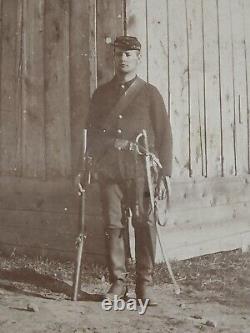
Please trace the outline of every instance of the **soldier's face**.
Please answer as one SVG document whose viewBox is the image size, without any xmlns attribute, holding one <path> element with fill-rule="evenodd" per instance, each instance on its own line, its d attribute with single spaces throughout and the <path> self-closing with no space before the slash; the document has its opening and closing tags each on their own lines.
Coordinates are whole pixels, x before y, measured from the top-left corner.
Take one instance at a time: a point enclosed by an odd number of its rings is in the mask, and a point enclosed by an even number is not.
<svg viewBox="0 0 250 333">
<path fill-rule="evenodd" d="M 135 72 L 139 63 L 140 63 L 140 52 L 137 50 L 123 50 L 119 48 L 115 48 L 114 53 L 114 58 L 116 71 L 120 73 L 125 73 L 123 74 Z"/>
</svg>

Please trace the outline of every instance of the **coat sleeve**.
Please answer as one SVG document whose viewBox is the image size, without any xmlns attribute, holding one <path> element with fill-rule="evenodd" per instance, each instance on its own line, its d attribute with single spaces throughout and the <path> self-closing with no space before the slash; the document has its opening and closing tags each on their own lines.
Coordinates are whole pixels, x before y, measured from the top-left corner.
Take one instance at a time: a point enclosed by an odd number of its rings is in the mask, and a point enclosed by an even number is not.
<svg viewBox="0 0 250 333">
<path fill-rule="evenodd" d="M 163 99 L 156 87 L 151 86 L 151 111 L 153 126 L 155 133 L 155 139 L 156 149 L 159 155 L 159 158 L 162 165 L 162 176 L 171 176 L 172 172 L 172 132 L 170 123 L 169 114 L 167 113 Z"/>
</svg>

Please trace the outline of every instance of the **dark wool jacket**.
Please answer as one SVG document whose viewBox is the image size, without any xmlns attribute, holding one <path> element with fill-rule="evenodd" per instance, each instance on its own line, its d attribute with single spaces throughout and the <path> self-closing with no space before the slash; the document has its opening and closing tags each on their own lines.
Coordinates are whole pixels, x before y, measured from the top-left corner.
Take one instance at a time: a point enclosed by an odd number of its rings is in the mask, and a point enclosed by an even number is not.
<svg viewBox="0 0 250 333">
<path fill-rule="evenodd" d="M 137 77 L 136 80 L 140 80 L 142 86 L 133 99 L 128 101 L 127 106 L 120 114 L 119 112 L 112 118 L 107 130 L 104 125 L 106 120 L 113 107 L 128 88 L 131 82 L 121 86 L 115 76 L 111 81 L 99 87 L 94 93 L 92 98 L 90 111 L 88 119 L 88 127 L 90 135 L 88 140 L 89 148 L 89 153 L 93 156 L 98 171 L 110 176 L 116 176 L 119 168 L 123 176 L 130 178 L 135 177 L 134 158 L 134 154 L 128 151 L 122 152 L 114 148 L 114 139 L 117 138 L 133 141 L 144 128 L 147 132 L 150 149 L 159 159 L 163 167 L 162 174 L 166 176 L 171 176 L 172 166 L 172 136 L 169 117 L 166 111 L 163 99 L 156 87 L 148 83 Z M 142 160 L 139 163 L 139 173 L 144 166 Z"/>
</svg>

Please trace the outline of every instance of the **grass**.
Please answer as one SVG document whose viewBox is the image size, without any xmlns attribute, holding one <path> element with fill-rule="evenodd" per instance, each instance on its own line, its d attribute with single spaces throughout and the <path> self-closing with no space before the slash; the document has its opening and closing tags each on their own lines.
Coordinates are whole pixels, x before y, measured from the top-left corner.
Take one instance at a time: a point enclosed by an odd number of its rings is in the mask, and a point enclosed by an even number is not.
<svg viewBox="0 0 250 333">
<path fill-rule="evenodd" d="M 241 299 L 247 297 L 250 299 L 250 253 L 243 253 L 239 250 L 225 252 L 207 255 L 187 260 L 172 262 L 172 267 L 176 278 L 183 288 L 190 287 L 198 291 L 207 291 L 211 293 L 211 297 L 215 295 Z M 0 278 L 2 273 L 8 271 L 36 272 L 41 276 L 45 276 L 53 278 L 63 281 L 71 281 L 74 266 L 72 262 L 68 261 L 63 262 L 40 257 L 36 258 L 32 258 L 25 256 L 11 255 L 13 256 L 6 256 L 0 253 Z M 85 285 L 92 284 L 97 286 L 108 281 L 108 271 L 104 266 L 93 264 L 84 265 L 82 277 L 82 283 Z M 160 264 L 156 264 L 154 272 L 154 280 L 156 285 L 162 286 L 171 282 L 165 263 Z M 135 278 L 135 265 L 130 263 L 129 270 L 128 281 L 129 285 L 133 285 Z"/>
</svg>

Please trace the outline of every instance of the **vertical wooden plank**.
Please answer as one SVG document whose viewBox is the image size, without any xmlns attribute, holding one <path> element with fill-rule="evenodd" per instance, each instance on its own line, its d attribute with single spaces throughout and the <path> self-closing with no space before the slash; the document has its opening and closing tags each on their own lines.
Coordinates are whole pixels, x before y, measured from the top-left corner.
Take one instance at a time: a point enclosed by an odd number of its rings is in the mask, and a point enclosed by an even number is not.
<svg viewBox="0 0 250 333">
<path fill-rule="evenodd" d="M 202 26 L 202 9 L 200 0 L 194 0 L 190 2 L 186 1 L 187 17 L 187 27 L 189 51 L 189 80 L 190 90 L 189 88 L 190 96 L 190 150 L 191 148 L 190 166 L 191 174 L 195 179 L 206 175 L 205 137 L 204 110 L 204 93 L 203 70 L 203 49 Z"/>
<path fill-rule="evenodd" d="M 2 74 L 1 76 L 2 70 L 2 40 L 2 23 L 3 19 L 2 4 L 2 0 L 0 0 L 0 125 L 1 123 L 1 92 L 2 80 L 1 82 Z M 1 125 L 0 127 L 0 140 L 1 138 Z M 1 148 L 1 140 L 0 142 L 0 150 Z M 0 169 L 0 174 L 1 172 L 1 168 Z M 1 167 L 1 163 L 0 166 Z"/>
<path fill-rule="evenodd" d="M 204 67 L 205 99 L 206 121 L 206 137 L 207 159 L 207 176 L 220 176 L 222 172 L 221 155 L 221 133 L 220 110 L 220 97 L 219 74 L 219 65 L 218 42 L 218 34 L 217 9 L 216 0 L 208 0 L 210 1 L 203 0 L 203 13 L 204 35 Z"/>
<path fill-rule="evenodd" d="M 22 15 L 20 2 L 15 0 L 3 0 L 2 5 L 2 33 L 1 37 L 2 41 L 1 68 L 1 130 L 0 134 L 1 166 L 1 173 L 5 175 L 17 175 L 20 171 L 18 163 L 18 155 L 19 115 L 19 106 L 21 103 L 20 92 L 21 72 L 21 59 L 19 56 L 19 49 L 21 49 L 21 26 L 18 22 L 22 21 Z"/>
<path fill-rule="evenodd" d="M 23 64 L 22 79 L 22 175 L 28 177 L 45 177 L 45 169 L 44 114 L 44 77 L 43 44 L 44 0 L 23 0 L 23 42 L 22 53 Z"/>
<path fill-rule="evenodd" d="M 1 114 L 1 106 L 2 108 L 1 100 L 2 96 L 1 91 L 2 93 L 2 60 L 2 47 L 3 43 L 2 32 L 3 12 L 2 9 L 4 8 L 2 7 L 3 3 L 2 0 L 0 0 L 0 150 L 1 148 Z M 1 157 L 0 159 L 0 175 L 1 173 Z"/>
<path fill-rule="evenodd" d="M 237 174 L 241 175 L 248 173 L 248 147 L 247 142 L 248 138 L 247 127 L 247 107 L 246 84 L 246 72 L 244 42 L 244 23 L 243 0 L 230 0 L 231 5 L 232 25 L 233 52 L 234 72 L 234 82 L 235 104 L 236 126 L 236 147 L 237 169 Z"/>
<path fill-rule="evenodd" d="M 168 75 L 169 77 L 168 68 L 168 42 L 167 38 L 168 32 L 167 4 L 166 0 L 159 0 L 157 6 L 155 6 L 155 0 L 148 0 L 148 11 L 147 9 L 148 16 L 147 20 L 148 24 L 147 26 L 148 44 L 148 78 L 149 82 L 155 85 L 159 90 L 163 96 L 166 107 L 168 107 Z"/>
<path fill-rule="evenodd" d="M 134 36 L 138 38 L 142 45 L 141 52 L 142 57 L 140 67 L 139 65 L 138 73 L 140 77 L 147 81 L 148 79 L 148 47 L 147 24 L 147 0 L 127 0 L 126 5 L 127 30 L 127 35 Z"/>
<path fill-rule="evenodd" d="M 69 93 L 69 4 L 68 0 L 47 0 L 45 4 L 45 92 L 46 114 L 46 173 L 48 177 L 63 176 L 69 176 L 71 173 L 71 153 L 70 116 Z"/>
<path fill-rule="evenodd" d="M 234 78 L 232 56 L 231 28 L 230 19 L 231 21 L 230 12 L 230 2 L 227 0 L 220 0 L 218 3 L 219 34 L 220 44 L 220 61 L 221 95 L 222 128 L 223 159 L 224 157 L 223 166 L 223 176 L 234 175 L 236 170 L 235 161 L 234 138 L 234 99 L 233 82 Z"/>
<path fill-rule="evenodd" d="M 17 29 L 16 36 L 17 36 L 16 43 L 16 71 L 17 75 L 16 100 L 17 124 L 17 142 L 16 171 L 16 175 L 21 176 L 22 172 L 22 116 L 23 112 L 22 107 L 22 86 L 23 80 L 22 82 L 23 62 L 23 51 L 22 53 L 23 47 L 23 0 L 18 0 L 17 9 L 17 26 L 16 31 Z"/>
<path fill-rule="evenodd" d="M 248 150 L 248 173 L 250 173 L 250 22 L 249 18 L 250 16 L 250 1 L 246 0 L 244 2 L 244 33 L 245 39 L 244 43 L 245 59 L 246 71 L 245 69 L 246 77 L 246 87 L 247 107 L 247 120 L 248 136 L 247 140 Z"/>
<path fill-rule="evenodd" d="M 173 161 L 173 177 L 184 178 L 189 176 L 190 165 L 189 160 L 189 118 L 188 95 L 188 61 L 187 46 L 186 23 L 185 0 L 169 0 L 169 70 L 171 92 L 170 90 L 171 102 L 170 108 L 171 114 L 171 121 L 173 133 L 173 152 L 174 156 Z"/>
<path fill-rule="evenodd" d="M 123 5 L 122 0 L 102 0 L 97 2 L 97 55 L 98 53 L 97 61 L 97 75 L 98 85 L 102 84 L 106 82 L 112 78 L 114 74 L 113 53 L 113 42 L 116 36 L 123 34 Z"/>
<path fill-rule="evenodd" d="M 82 129 L 84 126 L 89 107 L 90 87 L 89 76 L 90 78 L 89 65 L 89 23 L 88 12 L 89 6 L 88 1 L 71 0 L 70 6 L 70 89 L 71 111 L 71 137 L 72 149 L 71 147 L 72 155 L 72 168 L 74 175 L 77 170 L 79 157 L 81 146 L 81 141 Z"/>
<path fill-rule="evenodd" d="M 92 97 L 92 95 L 94 91 L 97 87 L 97 30 L 96 32 L 97 15 L 96 0 L 89 0 L 89 21 L 88 19 L 89 25 L 89 56 L 90 76 L 89 80 L 90 82 L 90 94 Z"/>
</svg>

